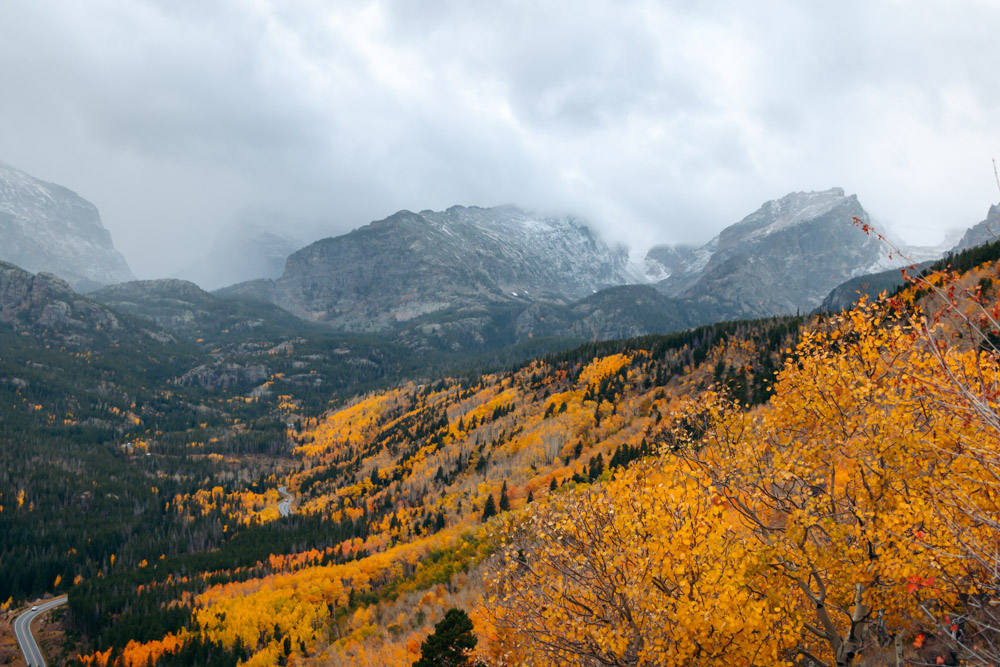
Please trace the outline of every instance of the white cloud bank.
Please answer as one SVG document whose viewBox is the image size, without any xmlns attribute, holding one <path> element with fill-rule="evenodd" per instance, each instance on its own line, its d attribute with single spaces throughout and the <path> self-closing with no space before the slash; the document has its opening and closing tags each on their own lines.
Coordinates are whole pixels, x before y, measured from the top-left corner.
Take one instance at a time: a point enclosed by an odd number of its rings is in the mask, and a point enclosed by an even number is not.
<svg viewBox="0 0 1000 667">
<path fill-rule="evenodd" d="M 254 0 L 157 2 L 137 0 L 36 0 L 0 3 L 0 159 L 40 177 L 66 185 L 97 204 L 119 247 L 140 277 L 168 276 L 199 254 L 207 238 L 242 212 L 268 211 L 279 227 L 310 225 L 329 236 L 399 210 L 507 203 L 582 214 L 609 238 L 633 243 L 700 242 L 770 199 L 792 191 L 840 186 L 858 195 L 868 210 L 910 242 L 937 243 L 948 228 L 974 224 L 999 197 L 990 160 L 1000 152 L 1000 79 L 993 61 L 1000 6 L 994 2 L 853 1 L 840 3 L 639 1 L 349 2 Z"/>
</svg>

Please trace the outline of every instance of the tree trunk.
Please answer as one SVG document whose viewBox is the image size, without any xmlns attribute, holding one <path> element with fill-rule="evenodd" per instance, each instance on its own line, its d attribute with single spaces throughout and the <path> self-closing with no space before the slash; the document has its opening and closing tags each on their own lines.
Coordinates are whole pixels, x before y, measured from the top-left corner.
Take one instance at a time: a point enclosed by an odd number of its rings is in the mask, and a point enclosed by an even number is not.
<svg viewBox="0 0 1000 667">
<path fill-rule="evenodd" d="M 836 667 L 850 667 L 856 654 L 862 646 L 864 630 L 867 624 L 866 620 L 870 610 L 862 601 L 863 587 L 857 583 L 855 595 L 855 605 L 851 617 L 851 623 L 844 641 L 836 648 Z"/>
</svg>

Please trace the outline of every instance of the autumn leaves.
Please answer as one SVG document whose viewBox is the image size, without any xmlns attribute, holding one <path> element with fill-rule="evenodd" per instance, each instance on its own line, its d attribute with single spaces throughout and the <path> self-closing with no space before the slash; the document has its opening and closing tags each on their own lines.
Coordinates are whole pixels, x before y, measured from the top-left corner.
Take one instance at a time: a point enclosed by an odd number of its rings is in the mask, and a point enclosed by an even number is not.
<svg viewBox="0 0 1000 667">
<path fill-rule="evenodd" d="M 992 620 L 983 603 L 997 592 L 990 574 L 998 544 L 996 479 L 1000 432 L 994 423 L 999 371 L 996 356 L 968 344 L 947 344 L 897 318 L 889 306 L 862 303 L 857 309 L 807 333 L 777 379 L 774 398 L 754 412 L 711 390 L 676 407 L 660 436 L 665 448 L 659 459 L 635 465 L 606 485 L 559 496 L 506 525 L 492 583 L 495 624 L 507 630 L 501 637 L 498 658 L 506 664 L 738 665 L 805 664 L 852 665 L 859 657 L 887 654 L 923 630 L 947 638 L 934 660 L 962 649 L 970 656 L 987 649 Z M 960 637 L 953 617 L 962 617 L 970 628 Z"/>
<path fill-rule="evenodd" d="M 982 663 L 999 662 L 991 651 L 1000 592 L 991 574 L 1000 542 L 1000 366 L 989 342 L 997 337 L 992 302 L 984 301 L 982 282 L 951 289 L 942 278 L 917 287 L 941 300 L 915 312 L 912 292 L 886 303 L 863 304 L 843 316 L 813 321 L 797 341 L 788 322 L 746 323 L 626 345 L 603 353 L 534 362 L 509 373 L 373 393 L 306 425 L 296 436 L 303 465 L 287 481 L 300 499 L 300 515 L 357 528 L 344 542 L 262 560 L 266 574 L 209 588 L 193 598 L 195 621 L 182 637 L 247 650 L 246 664 L 270 664 L 285 657 L 293 664 L 410 664 L 419 657 L 421 641 L 447 605 L 465 608 L 474 623 L 479 657 L 496 664 L 735 665 L 850 665 L 912 658 L 933 664 L 959 654 Z M 207 492 L 184 507 L 218 507 L 242 514 L 258 512 L 261 499 Z M 169 636 L 134 651 L 179 651 Z M 487 573 L 481 563 L 494 550 Z"/>
</svg>

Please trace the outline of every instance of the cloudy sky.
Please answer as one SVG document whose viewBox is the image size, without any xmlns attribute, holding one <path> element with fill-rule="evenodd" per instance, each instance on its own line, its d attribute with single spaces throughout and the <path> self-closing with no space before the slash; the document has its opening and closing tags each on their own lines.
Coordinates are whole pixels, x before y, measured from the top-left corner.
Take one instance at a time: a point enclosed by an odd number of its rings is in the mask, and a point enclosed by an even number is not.
<svg viewBox="0 0 1000 667">
<path fill-rule="evenodd" d="M 329 2 L 322 0 L 2 0 L 0 9 L 0 160 L 73 189 L 97 205 L 116 242 L 139 277 L 171 275 L 197 255 L 214 233 L 246 216 L 316 236 L 340 233 L 400 210 L 510 203 L 585 216 L 610 239 L 643 246 L 654 242 L 702 242 L 772 198 L 794 191 L 842 186 L 888 227 L 912 243 L 937 243 L 947 229 L 974 224 L 1000 196 L 990 160 L 1000 153 L 1000 76 L 996 65 L 1000 3 L 993 0 L 808 2 L 551 0 Z"/>
</svg>

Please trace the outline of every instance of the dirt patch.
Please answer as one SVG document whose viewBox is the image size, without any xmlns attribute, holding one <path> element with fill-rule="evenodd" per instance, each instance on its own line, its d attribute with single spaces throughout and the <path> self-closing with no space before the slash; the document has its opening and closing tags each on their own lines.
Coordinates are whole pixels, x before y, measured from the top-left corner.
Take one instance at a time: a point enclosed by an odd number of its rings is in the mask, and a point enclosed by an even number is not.
<svg viewBox="0 0 1000 667">
<path fill-rule="evenodd" d="M 26 663 L 17 643 L 13 628 L 13 623 L 17 614 L 13 612 L 2 612 L 0 615 L 0 665 L 15 665 L 23 667 Z"/>
</svg>

